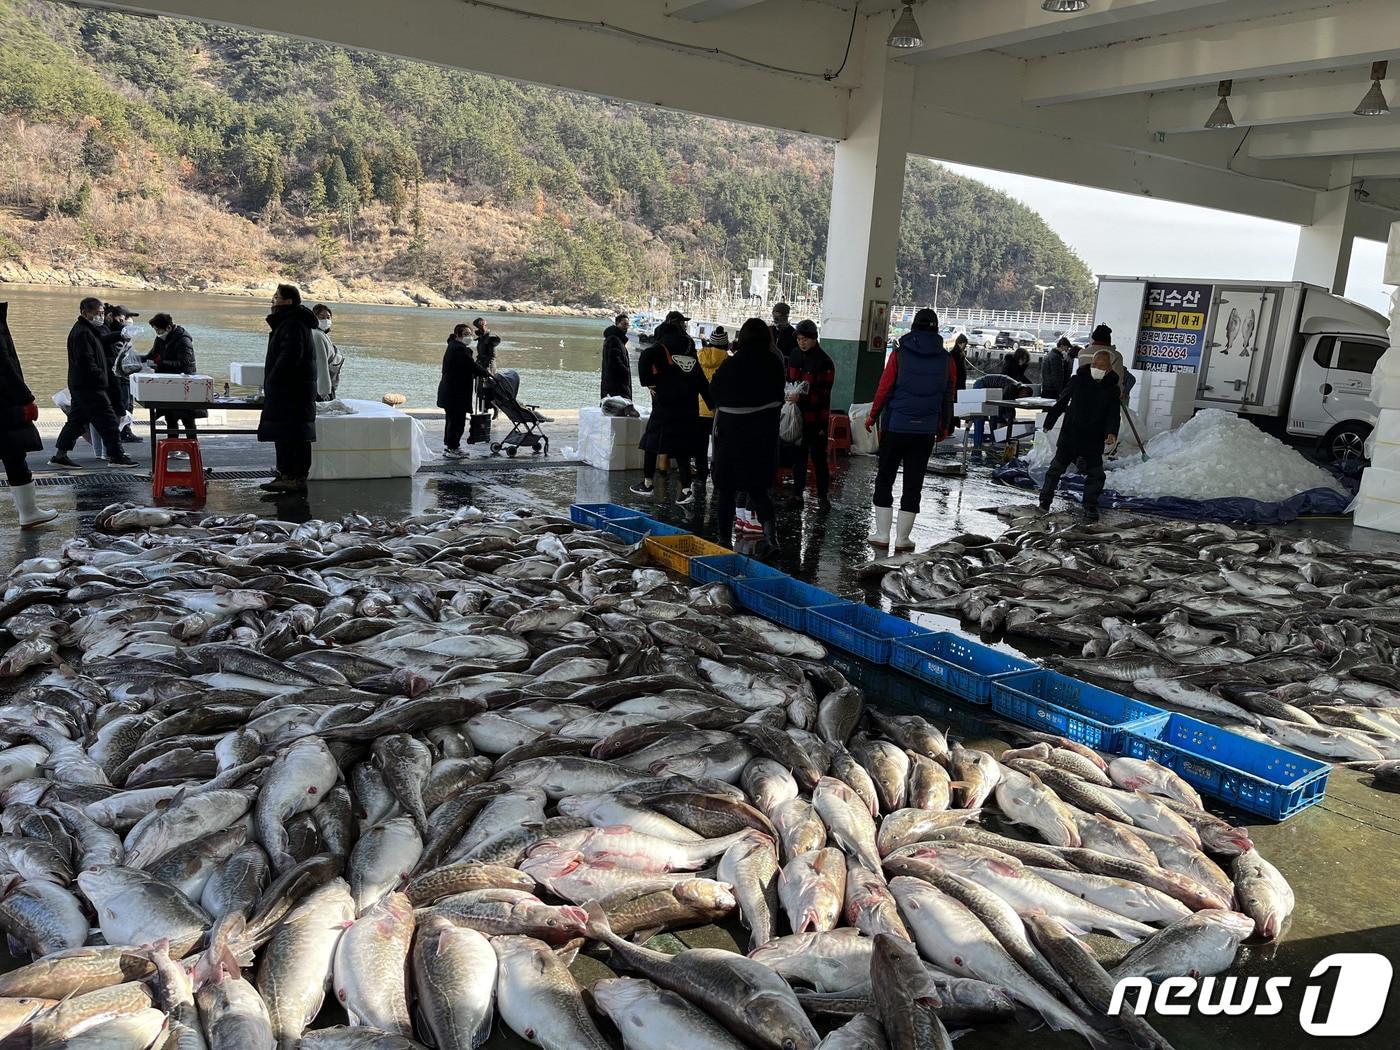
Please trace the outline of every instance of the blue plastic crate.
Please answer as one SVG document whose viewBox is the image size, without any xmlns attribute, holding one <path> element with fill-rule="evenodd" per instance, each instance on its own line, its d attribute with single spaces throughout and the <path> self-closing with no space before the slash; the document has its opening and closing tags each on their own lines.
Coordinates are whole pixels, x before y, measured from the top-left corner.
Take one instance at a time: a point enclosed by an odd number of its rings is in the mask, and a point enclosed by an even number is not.
<svg viewBox="0 0 1400 1050">
<path fill-rule="evenodd" d="M 990 701 L 993 709 L 1019 723 L 1062 735 L 1100 750 L 1121 754 L 1126 732 L 1142 732 L 1167 720 L 1167 713 L 1151 705 L 1052 671 L 1038 670 L 1005 675 L 991 680 Z"/>
<path fill-rule="evenodd" d="M 608 519 L 603 526 L 604 530 L 630 544 L 638 543 L 647 535 L 660 536 L 685 534 L 686 530 L 660 522 L 647 516 L 633 513 L 631 516 Z"/>
<path fill-rule="evenodd" d="M 806 631 L 806 609 L 817 606 L 827 606 L 842 600 L 823 589 L 784 576 L 762 579 L 741 578 L 735 581 L 733 587 L 737 599 L 742 606 L 764 617 L 791 629 L 801 631 Z"/>
<path fill-rule="evenodd" d="M 624 506 L 613 504 L 572 504 L 570 508 L 570 517 L 573 522 L 601 529 L 606 529 L 607 523 L 612 520 L 638 516 L 640 512 Z"/>
<path fill-rule="evenodd" d="M 754 579 L 775 578 L 786 576 L 783 572 L 755 559 L 736 554 L 727 554 L 692 558 L 690 562 L 690 575 L 698 583 L 731 583 L 742 578 Z"/>
<path fill-rule="evenodd" d="M 1005 653 L 969 640 L 952 632 L 937 632 L 895 641 L 891 649 L 890 664 L 897 669 L 970 701 L 986 704 L 991 700 L 991 679 L 995 676 L 1037 669 L 1038 665 L 1033 661 Z"/>
<path fill-rule="evenodd" d="M 865 605 L 848 602 L 839 602 L 831 605 L 808 608 L 806 615 L 806 630 L 808 634 L 877 665 L 889 664 L 892 640 L 930 633 L 907 620 Z"/>
<path fill-rule="evenodd" d="M 1164 722 L 1126 734 L 1125 753 L 1137 758 L 1153 760 L 1169 768 L 1197 789 L 1243 810 L 1280 821 L 1324 799 L 1330 764 L 1252 739 L 1185 715 L 1172 713 Z"/>
</svg>

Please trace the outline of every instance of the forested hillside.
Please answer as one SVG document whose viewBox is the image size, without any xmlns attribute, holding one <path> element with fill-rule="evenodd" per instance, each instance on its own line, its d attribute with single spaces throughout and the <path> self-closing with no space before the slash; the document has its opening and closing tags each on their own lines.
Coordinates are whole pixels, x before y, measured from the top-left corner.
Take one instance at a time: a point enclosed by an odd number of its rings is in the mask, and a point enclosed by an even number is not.
<svg viewBox="0 0 1400 1050">
<path fill-rule="evenodd" d="M 543 89 L 370 54 L 191 23 L 90 11 L 33 0 L 0 0 L 0 258 L 56 268 L 101 267 L 162 284 L 195 287 L 288 274 L 302 281 L 330 278 L 349 288 L 399 282 L 455 298 L 485 297 L 602 305 L 669 293 L 680 277 L 726 283 L 753 253 L 785 258 L 788 270 L 822 281 L 833 147 L 817 140 Z M 1034 282 L 1055 284 L 1051 308 L 1084 307 L 1092 294 L 1089 270 L 1034 212 L 1010 198 L 924 161 L 910 163 L 895 298 L 902 303 L 929 298 L 930 272 L 944 271 L 942 302 L 1016 308 L 1035 302 Z"/>
</svg>

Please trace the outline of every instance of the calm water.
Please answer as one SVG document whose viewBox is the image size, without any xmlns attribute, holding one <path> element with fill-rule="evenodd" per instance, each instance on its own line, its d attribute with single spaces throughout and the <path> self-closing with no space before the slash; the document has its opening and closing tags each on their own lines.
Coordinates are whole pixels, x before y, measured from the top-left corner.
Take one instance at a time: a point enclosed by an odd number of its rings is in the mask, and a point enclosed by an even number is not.
<svg viewBox="0 0 1400 1050">
<path fill-rule="evenodd" d="M 88 293 L 139 312 L 143 324 L 156 312 L 166 311 L 192 334 L 200 373 L 214 376 L 217 389 L 228 379 L 230 362 L 262 362 L 266 352 L 268 302 L 194 293 L 119 292 L 109 289 L 41 288 L 0 284 L 0 301 L 9 301 L 9 323 L 29 385 L 41 405 L 52 405 L 51 396 L 66 385 L 66 335 L 77 316 L 77 303 Z M 441 359 L 448 334 L 455 324 L 470 322 L 476 314 L 445 310 L 331 303 L 334 310 L 333 338 L 347 358 L 338 392 L 343 396 L 376 400 L 389 391 L 405 394 L 410 408 L 434 407 Z M 521 401 L 555 409 L 597 405 L 603 320 L 498 314 L 482 314 L 502 341 L 497 354 L 497 368 L 513 368 L 521 374 Z M 143 354 L 155 339 L 145 324 L 134 342 Z M 637 390 L 644 405 L 647 394 Z"/>
</svg>

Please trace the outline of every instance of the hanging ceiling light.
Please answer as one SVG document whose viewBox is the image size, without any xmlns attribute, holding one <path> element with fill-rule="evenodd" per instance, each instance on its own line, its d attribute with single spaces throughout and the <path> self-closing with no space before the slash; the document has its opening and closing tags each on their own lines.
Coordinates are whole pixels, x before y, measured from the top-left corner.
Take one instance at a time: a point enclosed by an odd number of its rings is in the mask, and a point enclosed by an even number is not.
<svg viewBox="0 0 1400 1050">
<path fill-rule="evenodd" d="M 1089 5 L 1088 0 L 1043 0 L 1042 7 L 1044 11 L 1055 13 L 1076 13 L 1085 10 Z"/>
<path fill-rule="evenodd" d="M 1232 80 L 1221 80 L 1218 87 L 1219 101 L 1214 111 L 1204 125 L 1205 129 L 1231 129 L 1237 126 L 1228 103 L 1232 88 Z"/>
<path fill-rule="evenodd" d="M 912 9 L 912 2 L 906 2 L 899 18 L 892 29 L 887 40 L 887 46 L 899 49 L 909 49 L 921 47 L 924 42 Z"/>
<path fill-rule="evenodd" d="M 1382 88 L 1381 81 L 1387 76 L 1388 62 L 1380 61 L 1372 64 L 1371 75 L 1372 83 L 1368 91 L 1353 113 L 1359 116 L 1384 116 L 1389 114 L 1390 110 Z"/>
</svg>

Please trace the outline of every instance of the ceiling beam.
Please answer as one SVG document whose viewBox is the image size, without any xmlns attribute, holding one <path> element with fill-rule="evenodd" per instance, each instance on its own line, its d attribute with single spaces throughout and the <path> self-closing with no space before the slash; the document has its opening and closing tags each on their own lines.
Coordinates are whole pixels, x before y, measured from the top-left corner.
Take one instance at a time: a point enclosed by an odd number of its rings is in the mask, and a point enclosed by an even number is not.
<svg viewBox="0 0 1400 1050">
<path fill-rule="evenodd" d="M 1078 14 L 1060 14 L 1044 11 L 1041 0 L 1000 0 L 995 4 L 983 0 L 961 0 L 940 9 L 934 21 L 936 29 L 924 47 L 910 53 L 909 59 L 916 61 L 946 58 L 1028 43 L 1036 40 L 1054 38 L 1057 51 L 1073 48 L 1073 33 L 1198 8 L 1227 6 L 1234 0 L 1119 0 L 1111 5 L 1098 3 Z"/>
<path fill-rule="evenodd" d="M 1025 97 L 1031 104 L 1044 105 L 1123 94 L 1159 91 L 1228 79 L 1262 78 L 1357 65 L 1380 59 L 1400 58 L 1400 5 L 1393 0 L 1355 0 L 1323 10 L 1292 13 L 1231 23 L 1208 29 L 1186 31 L 1098 49 L 1044 57 L 1028 63 Z"/>
<path fill-rule="evenodd" d="M 1386 153 L 1400 151 L 1400 121 L 1392 118 L 1353 118 L 1347 121 L 1325 124 L 1267 129 L 1251 135 L 1247 145 L 1249 156 L 1261 160 L 1308 157 L 1337 157 L 1355 154 Z"/>
<path fill-rule="evenodd" d="M 1301 75 L 1281 80 L 1235 82 L 1229 104 L 1238 126 L 1268 126 L 1352 118 L 1354 110 L 1370 86 L 1369 68 L 1358 67 L 1340 71 Z M 1176 133 L 1201 131 L 1218 100 L 1216 84 L 1205 87 L 1154 94 L 1149 101 L 1149 131 Z M 1381 82 L 1387 98 L 1400 100 L 1400 77 Z"/>
<path fill-rule="evenodd" d="M 1354 166 L 1354 176 L 1359 179 L 1400 179 L 1400 152 L 1357 157 Z"/>
<path fill-rule="evenodd" d="M 754 6 L 765 0 L 668 0 L 665 6 L 667 16 L 693 22 L 701 22 L 723 17 L 745 8 Z"/>
</svg>

